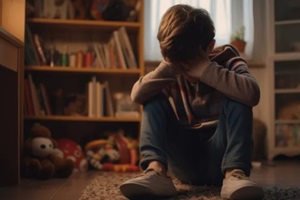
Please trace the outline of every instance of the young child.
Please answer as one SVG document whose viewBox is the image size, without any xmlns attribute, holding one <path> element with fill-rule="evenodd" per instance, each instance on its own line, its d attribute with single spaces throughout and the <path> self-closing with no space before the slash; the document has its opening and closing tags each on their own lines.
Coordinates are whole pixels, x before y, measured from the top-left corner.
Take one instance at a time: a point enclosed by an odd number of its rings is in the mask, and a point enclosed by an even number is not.
<svg viewBox="0 0 300 200">
<path fill-rule="evenodd" d="M 263 199 L 263 189 L 248 178 L 250 174 L 252 145 L 252 107 L 258 104 L 260 96 L 259 87 L 254 77 L 250 74 L 246 63 L 239 55 L 236 49 L 230 45 L 226 45 L 213 50 L 215 42 L 215 30 L 214 25 L 207 11 L 203 9 L 197 9 L 187 5 L 178 4 L 168 9 L 162 18 L 157 35 L 164 60 L 156 69 L 138 80 L 133 87 L 131 95 L 132 100 L 144 105 L 140 139 L 141 167 L 144 171 L 142 175 L 122 183 L 120 189 L 123 195 L 130 199 L 165 197 L 177 195 L 177 191 L 171 179 L 167 174 L 168 170 L 183 183 L 197 185 L 222 185 L 221 192 L 221 197 L 227 199 Z"/>
</svg>

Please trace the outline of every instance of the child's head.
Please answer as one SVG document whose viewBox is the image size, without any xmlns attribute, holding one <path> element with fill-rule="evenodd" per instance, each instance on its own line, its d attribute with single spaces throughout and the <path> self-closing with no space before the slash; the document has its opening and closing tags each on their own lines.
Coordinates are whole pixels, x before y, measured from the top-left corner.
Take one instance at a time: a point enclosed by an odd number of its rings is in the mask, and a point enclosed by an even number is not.
<svg viewBox="0 0 300 200">
<path fill-rule="evenodd" d="M 161 20 L 157 35 L 160 44 L 161 52 L 164 58 L 169 61 L 175 63 L 181 63 L 188 62 L 196 58 L 199 54 L 200 47 L 201 49 L 206 52 L 210 44 L 213 40 L 215 36 L 215 31 L 214 24 L 206 10 L 198 8 L 194 8 L 188 5 L 179 4 L 169 8 L 163 16 Z"/>
</svg>

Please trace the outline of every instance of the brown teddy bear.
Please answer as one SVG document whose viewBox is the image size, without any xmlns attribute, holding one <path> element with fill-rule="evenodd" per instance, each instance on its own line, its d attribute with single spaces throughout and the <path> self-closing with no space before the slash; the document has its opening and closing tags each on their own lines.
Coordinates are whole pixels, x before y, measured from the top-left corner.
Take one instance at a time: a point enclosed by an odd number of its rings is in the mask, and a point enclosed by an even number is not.
<svg viewBox="0 0 300 200">
<path fill-rule="evenodd" d="M 45 179 L 54 178 L 66 178 L 70 176 L 73 170 L 74 165 L 71 160 L 63 159 L 59 153 L 60 152 L 56 147 L 57 145 L 55 139 L 51 138 L 51 134 L 50 130 L 46 127 L 39 124 L 35 124 L 31 129 L 30 134 L 30 138 L 24 142 L 24 146 L 23 155 L 22 153 L 21 171 L 23 176 L 29 178 Z"/>
</svg>

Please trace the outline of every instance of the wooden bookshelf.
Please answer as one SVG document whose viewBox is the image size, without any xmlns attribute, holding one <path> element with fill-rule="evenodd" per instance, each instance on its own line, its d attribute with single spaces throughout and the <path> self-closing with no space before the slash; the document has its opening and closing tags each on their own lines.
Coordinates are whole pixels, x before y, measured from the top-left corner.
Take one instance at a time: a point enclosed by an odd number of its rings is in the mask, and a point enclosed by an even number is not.
<svg viewBox="0 0 300 200">
<path fill-rule="evenodd" d="M 26 23 L 30 29 L 32 33 L 39 34 L 48 47 L 53 44 L 60 52 L 64 45 L 69 47 L 68 52 L 77 51 L 81 48 L 86 52 L 87 45 L 95 42 L 108 42 L 114 31 L 118 31 L 121 27 L 125 27 L 137 62 L 137 68 L 129 67 L 125 68 L 106 66 L 102 68 L 98 66 L 82 66 L 71 67 L 55 65 L 51 66 L 43 64 L 29 65 L 25 66 L 25 79 L 27 79 L 29 74 L 31 75 L 35 85 L 44 84 L 52 95 L 54 88 L 61 87 L 65 94 L 77 92 L 83 92 L 92 77 L 96 77 L 98 82 L 108 82 L 113 96 L 117 92 L 130 93 L 133 84 L 138 78 L 144 74 L 144 55 L 143 51 L 144 47 L 143 40 L 143 0 L 139 0 L 141 3 L 137 21 L 112 21 L 96 20 L 74 19 L 58 19 L 30 18 L 26 19 Z M 141 107 L 138 110 L 140 117 L 131 117 L 101 116 L 93 117 L 78 115 L 80 116 L 57 114 L 38 114 L 34 115 L 30 114 L 25 114 L 24 121 L 25 133 L 29 132 L 29 128 L 35 123 L 40 123 L 45 125 L 55 132 L 62 132 L 69 137 L 80 138 L 78 135 L 86 134 L 85 130 L 79 126 L 82 124 L 93 124 L 94 130 L 90 130 L 90 134 L 98 134 L 99 129 L 104 129 L 108 127 L 123 129 L 130 128 L 129 132 L 135 131 L 134 136 L 139 136 L 138 131 L 140 127 L 141 117 Z M 114 109 L 116 110 L 116 100 L 112 99 Z M 69 129 L 76 130 L 70 133 L 64 131 Z M 80 128 L 73 128 L 78 126 Z"/>
</svg>

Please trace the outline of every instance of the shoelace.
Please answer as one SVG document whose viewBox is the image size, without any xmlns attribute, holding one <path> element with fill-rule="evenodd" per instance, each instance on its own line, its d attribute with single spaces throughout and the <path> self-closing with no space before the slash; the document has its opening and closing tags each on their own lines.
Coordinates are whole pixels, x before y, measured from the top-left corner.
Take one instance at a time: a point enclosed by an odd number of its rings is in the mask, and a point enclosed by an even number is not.
<svg viewBox="0 0 300 200">
<path fill-rule="evenodd" d="M 243 171 L 238 169 L 236 169 L 232 171 L 230 175 L 230 177 L 234 177 L 240 179 L 248 179 L 245 175 Z"/>
</svg>

